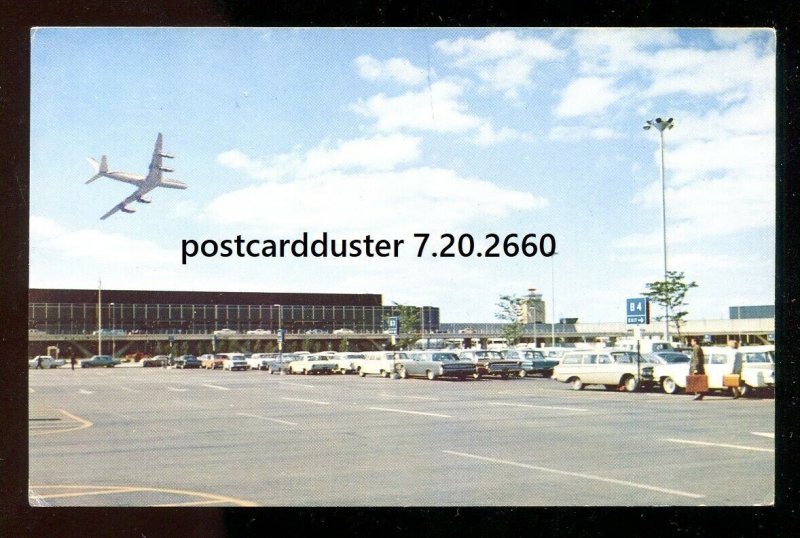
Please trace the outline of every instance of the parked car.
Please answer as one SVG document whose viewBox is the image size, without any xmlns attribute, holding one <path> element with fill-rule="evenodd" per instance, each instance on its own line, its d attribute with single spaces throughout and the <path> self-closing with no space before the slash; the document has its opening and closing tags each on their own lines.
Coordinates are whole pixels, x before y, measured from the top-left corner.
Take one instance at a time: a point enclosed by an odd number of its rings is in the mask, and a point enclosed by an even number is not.
<svg viewBox="0 0 800 538">
<path fill-rule="evenodd" d="M 272 359 L 278 355 L 277 353 L 254 353 L 248 357 L 246 357 L 246 361 L 248 365 L 248 369 L 253 370 L 268 370 L 269 363 Z"/>
<path fill-rule="evenodd" d="M 327 334 L 327 331 L 323 329 L 312 328 L 305 331 L 306 334 L 313 335 Z"/>
<path fill-rule="evenodd" d="M 773 356 L 770 352 L 774 353 L 774 346 L 765 346 L 761 349 L 751 349 L 744 347 L 737 350 L 732 348 L 711 346 L 703 346 L 705 370 L 708 379 L 708 386 L 710 391 L 724 391 L 729 389 L 723 385 L 723 375 L 734 373 L 735 368 L 740 369 L 740 391 L 742 395 L 747 395 L 755 389 L 767 389 L 774 388 L 775 378 Z M 686 377 L 689 372 L 689 362 L 657 364 L 643 370 L 643 377 L 652 379 L 653 384 L 661 386 L 665 393 L 670 394 L 684 391 L 686 386 Z"/>
<path fill-rule="evenodd" d="M 288 353 L 286 354 L 275 354 L 275 357 L 268 360 L 267 367 L 268 371 L 271 375 L 276 373 L 281 374 L 288 374 L 288 365 L 298 357 L 294 354 Z"/>
<path fill-rule="evenodd" d="M 213 354 L 204 354 L 199 357 L 202 368 L 207 369 L 221 369 L 223 365 L 223 359 L 221 355 Z"/>
<path fill-rule="evenodd" d="M 440 377 L 454 377 L 462 380 L 475 374 L 475 364 L 467 360 L 460 360 L 457 354 L 451 351 L 429 351 L 415 352 L 408 354 L 406 359 L 397 360 L 397 372 L 401 379 L 414 376 L 427 377 L 430 381 Z"/>
<path fill-rule="evenodd" d="M 255 329 L 246 331 L 247 336 L 248 335 L 268 335 L 272 334 L 272 330 L 258 329 Z"/>
<path fill-rule="evenodd" d="M 297 356 L 287 365 L 287 372 L 290 374 L 305 374 L 332 373 L 336 367 L 336 363 L 329 359 L 330 355 L 310 354 Z"/>
<path fill-rule="evenodd" d="M 175 368 L 185 369 L 188 368 L 200 368 L 202 365 L 201 361 L 193 355 L 181 355 L 173 359 L 172 364 Z"/>
<path fill-rule="evenodd" d="M 389 377 L 396 372 L 400 361 L 409 359 L 408 355 L 404 352 L 390 351 L 381 351 L 379 352 L 368 352 L 364 353 L 365 358 L 357 367 L 357 373 L 362 377 L 369 375 L 379 375 L 382 377 Z"/>
<path fill-rule="evenodd" d="M 213 331 L 213 334 L 219 336 L 226 336 L 238 334 L 235 330 L 227 328 L 222 328 L 224 329 L 220 329 Z"/>
<path fill-rule="evenodd" d="M 59 365 L 55 359 L 48 355 L 40 355 L 28 360 L 29 368 L 35 368 L 39 367 L 45 369 L 57 368 L 65 363 L 62 359 Z"/>
<path fill-rule="evenodd" d="M 248 369 L 248 364 L 245 355 L 241 353 L 221 353 L 218 355 L 222 360 L 222 370 L 236 371 L 234 370 L 244 371 Z"/>
<path fill-rule="evenodd" d="M 339 329 L 335 329 L 333 332 L 334 335 L 338 335 L 355 334 L 355 331 L 351 329 L 345 328 L 341 328 Z"/>
<path fill-rule="evenodd" d="M 472 376 L 477 379 L 486 375 L 498 375 L 505 379 L 511 376 L 525 376 L 520 360 L 506 358 L 500 351 L 492 350 L 466 350 L 459 353 L 458 359 L 472 362 L 476 366 Z"/>
<path fill-rule="evenodd" d="M 621 388 L 629 392 L 635 391 L 639 384 L 639 365 L 623 352 L 615 356 L 609 351 L 587 350 L 565 352 L 560 364 L 554 367 L 552 378 L 558 381 L 571 384 L 573 390 L 581 390 L 590 385 L 603 385 L 610 390 Z"/>
<path fill-rule="evenodd" d="M 83 368 L 98 367 L 108 367 L 110 368 L 116 366 L 120 361 L 108 355 L 95 355 L 88 359 L 81 360 L 80 366 Z"/>
<path fill-rule="evenodd" d="M 151 357 L 141 359 L 141 367 L 162 367 L 168 364 L 170 358 L 166 355 L 158 355 Z"/>
<path fill-rule="evenodd" d="M 559 360 L 555 358 L 546 358 L 542 352 L 538 350 L 524 349 L 512 349 L 505 352 L 506 359 L 518 361 L 521 367 L 520 376 L 525 377 L 529 375 L 537 374 L 547 378 L 551 377 L 555 366 L 559 364 Z"/>
<path fill-rule="evenodd" d="M 365 355 L 362 353 L 340 352 L 333 355 L 332 359 L 336 364 L 334 371 L 337 373 L 344 374 L 357 373 L 359 366 L 365 361 Z"/>
</svg>

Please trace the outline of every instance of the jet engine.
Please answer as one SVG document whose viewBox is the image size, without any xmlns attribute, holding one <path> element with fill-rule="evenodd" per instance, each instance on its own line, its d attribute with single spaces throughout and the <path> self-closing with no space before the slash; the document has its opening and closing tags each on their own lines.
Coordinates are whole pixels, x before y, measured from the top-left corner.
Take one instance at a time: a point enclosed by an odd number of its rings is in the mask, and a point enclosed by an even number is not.
<svg viewBox="0 0 800 538">
<path fill-rule="evenodd" d="M 129 213 L 133 213 L 136 211 L 133 209 L 131 209 L 126 206 L 119 207 L 122 212 Z"/>
<path fill-rule="evenodd" d="M 174 172 L 174 169 L 165 167 L 159 167 L 160 170 L 164 172 L 168 172 L 169 173 Z"/>
<path fill-rule="evenodd" d="M 166 153 L 159 153 L 160 156 L 164 158 L 170 158 L 170 159 L 174 158 L 174 155 Z"/>
<path fill-rule="evenodd" d="M 148 198 L 143 197 L 139 197 L 136 201 L 140 203 L 144 203 L 147 204 L 151 203 L 151 200 Z"/>
</svg>

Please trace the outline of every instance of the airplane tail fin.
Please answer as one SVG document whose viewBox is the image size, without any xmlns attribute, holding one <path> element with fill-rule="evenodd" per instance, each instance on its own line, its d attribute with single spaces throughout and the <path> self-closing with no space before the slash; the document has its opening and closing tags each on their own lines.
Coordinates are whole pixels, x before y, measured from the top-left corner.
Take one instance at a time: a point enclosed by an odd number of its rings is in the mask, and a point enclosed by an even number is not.
<svg viewBox="0 0 800 538">
<path fill-rule="evenodd" d="M 90 183 L 97 179 L 101 177 L 108 172 L 107 158 L 106 155 L 103 155 L 99 164 L 96 160 L 90 158 L 87 159 L 93 167 L 97 173 L 93 177 L 86 181 L 86 184 Z"/>
</svg>

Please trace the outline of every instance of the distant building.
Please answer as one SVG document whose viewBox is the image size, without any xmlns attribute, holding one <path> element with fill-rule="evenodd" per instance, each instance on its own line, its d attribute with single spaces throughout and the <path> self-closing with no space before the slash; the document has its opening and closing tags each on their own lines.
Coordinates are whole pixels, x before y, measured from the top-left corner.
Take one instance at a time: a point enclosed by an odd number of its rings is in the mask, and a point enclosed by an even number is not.
<svg viewBox="0 0 800 538">
<path fill-rule="evenodd" d="M 353 329 L 357 332 L 382 333 L 385 318 L 395 314 L 396 307 L 382 305 L 382 295 L 376 294 L 238 292 L 107 290 L 72 289 L 29 289 L 28 328 L 51 334 L 90 334 L 99 328 L 127 332 L 158 334 L 185 333 L 206 334 L 226 327 L 241 333 L 255 329 L 277 331 L 279 326 L 290 332 L 303 332 L 313 329 L 329 331 L 341 328 Z M 419 320 L 427 333 L 439 331 L 439 307 L 426 306 L 419 309 L 425 316 Z M 98 321 L 98 302 L 100 309 Z"/>
<path fill-rule="evenodd" d="M 760 319 L 775 318 L 775 309 L 774 305 L 757 305 L 755 306 L 729 306 L 729 319 L 733 320 L 740 319 Z"/>
<path fill-rule="evenodd" d="M 535 289 L 529 289 L 529 293 L 525 297 L 525 301 L 523 304 L 520 318 L 520 322 L 525 324 L 540 323 L 544 323 L 546 313 L 545 304 L 542 298 L 542 294 L 535 293 Z"/>
</svg>

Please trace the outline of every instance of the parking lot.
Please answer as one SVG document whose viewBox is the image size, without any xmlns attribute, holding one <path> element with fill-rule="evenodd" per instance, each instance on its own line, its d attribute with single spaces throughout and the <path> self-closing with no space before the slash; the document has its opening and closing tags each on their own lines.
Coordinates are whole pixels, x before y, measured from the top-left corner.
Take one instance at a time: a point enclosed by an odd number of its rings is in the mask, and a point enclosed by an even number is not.
<svg viewBox="0 0 800 538">
<path fill-rule="evenodd" d="M 696 402 L 689 396 L 650 392 L 622 393 L 593 387 L 579 392 L 550 379 L 406 380 L 348 375 L 288 376 L 256 371 L 239 372 L 150 368 L 62 369 L 29 371 L 30 477 L 31 504 L 38 506 L 557 506 L 770 505 L 774 497 L 774 400 L 713 395 Z"/>
</svg>

